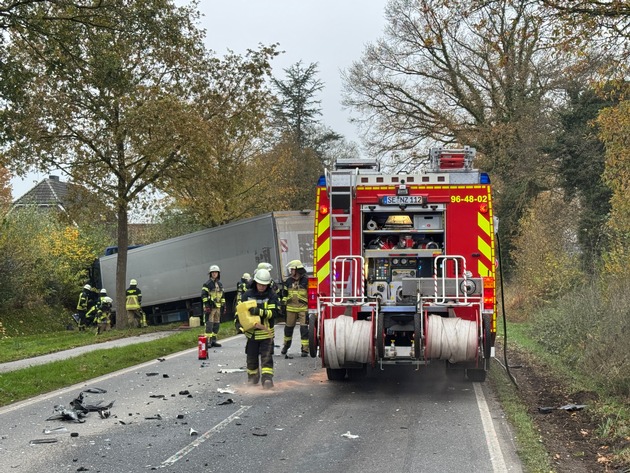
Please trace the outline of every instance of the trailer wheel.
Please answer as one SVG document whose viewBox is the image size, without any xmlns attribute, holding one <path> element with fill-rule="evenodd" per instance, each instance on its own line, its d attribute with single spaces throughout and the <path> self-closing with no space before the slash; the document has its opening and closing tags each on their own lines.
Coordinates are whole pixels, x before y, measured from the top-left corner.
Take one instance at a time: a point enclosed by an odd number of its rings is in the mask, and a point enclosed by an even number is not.
<svg viewBox="0 0 630 473">
<path fill-rule="evenodd" d="M 342 381 L 345 379 L 346 373 L 346 369 L 337 369 L 327 368 L 326 370 L 328 379 L 332 381 Z"/>
<path fill-rule="evenodd" d="M 314 313 L 309 318 L 309 353 L 312 358 L 316 358 L 319 342 L 319 338 L 317 335 L 318 326 L 317 321 L 317 317 Z"/>
<path fill-rule="evenodd" d="M 384 345 L 385 341 L 384 324 L 384 315 L 381 313 L 377 313 L 377 325 L 376 342 L 376 346 L 377 358 L 380 359 L 384 358 Z"/>
</svg>

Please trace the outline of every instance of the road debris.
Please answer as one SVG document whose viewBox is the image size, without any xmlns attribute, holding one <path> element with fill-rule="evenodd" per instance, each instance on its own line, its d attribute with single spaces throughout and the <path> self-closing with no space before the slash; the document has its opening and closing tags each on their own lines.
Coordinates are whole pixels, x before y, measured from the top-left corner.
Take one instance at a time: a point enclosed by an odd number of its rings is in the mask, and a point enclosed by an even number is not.
<svg viewBox="0 0 630 473">
<path fill-rule="evenodd" d="M 348 431 L 340 436 L 350 439 L 354 439 L 359 438 L 359 435 L 355 435 L 350 433 L 352 432 Z"/>
<path fill-rule="evenodd" d="M 571 412 L 582 410 L 588 406 L 586 405 L 568 404 L 563 406 L 557 407 L 538 407 L 538 411 L 543 414 L 548 414 L 556 410 L 563 410 Z"/>
</svg>

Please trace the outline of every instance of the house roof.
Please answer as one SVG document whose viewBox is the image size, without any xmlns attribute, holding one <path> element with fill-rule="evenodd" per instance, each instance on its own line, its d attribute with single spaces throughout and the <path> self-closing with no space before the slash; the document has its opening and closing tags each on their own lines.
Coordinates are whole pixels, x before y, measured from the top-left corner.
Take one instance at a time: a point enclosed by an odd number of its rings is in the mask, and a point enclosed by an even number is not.
<svg viewBox="0 0 630 473">
<path fill-rule="evenodd" d="M 75 185 L 69 183 L 60 181 L 59 176 L 49 175 L 49 177 L 42 180 L 24 195 L 13 202 L 13 209 L 23 207 L 36 205 L 38 207 L 56 207 L 64 211 L 67 203 L 68 190 Z"/>
</svg>

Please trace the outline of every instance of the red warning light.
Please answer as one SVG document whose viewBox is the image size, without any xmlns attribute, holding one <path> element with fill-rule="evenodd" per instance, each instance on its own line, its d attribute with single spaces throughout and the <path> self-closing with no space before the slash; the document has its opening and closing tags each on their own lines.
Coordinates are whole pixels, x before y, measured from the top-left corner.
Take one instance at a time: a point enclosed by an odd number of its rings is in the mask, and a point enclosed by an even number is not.
<svg viewBox="0 0 630 473">
<path fill-rule="evenodd" d="M 319 210 L 319 214 L 322 216 L 324 216 L 328 214 L 329 213 L 329 209 L 328 207 L 324 205 L 320 205 Z"/>
</svg>

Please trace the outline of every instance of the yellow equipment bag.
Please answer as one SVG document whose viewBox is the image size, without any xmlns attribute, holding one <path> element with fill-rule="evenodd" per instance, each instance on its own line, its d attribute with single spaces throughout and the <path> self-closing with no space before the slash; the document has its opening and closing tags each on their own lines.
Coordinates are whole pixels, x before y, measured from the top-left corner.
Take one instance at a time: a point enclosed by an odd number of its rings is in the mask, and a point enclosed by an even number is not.
<svg viewBox="0 0 630 473">
<path fill-rule="evenodd" d="M 254 328 L 256 324 L 260 324 L 261 322 L 260 316 L 254 316 L 249 313 L 249 309 L 257 306 L 257 302 L 254 300 L 249 300 L 247 301 L 238 303 L 236 309 L 238 319 L 244 331 L 248 331 Z"/>
</svg>

